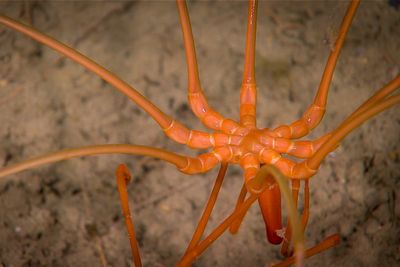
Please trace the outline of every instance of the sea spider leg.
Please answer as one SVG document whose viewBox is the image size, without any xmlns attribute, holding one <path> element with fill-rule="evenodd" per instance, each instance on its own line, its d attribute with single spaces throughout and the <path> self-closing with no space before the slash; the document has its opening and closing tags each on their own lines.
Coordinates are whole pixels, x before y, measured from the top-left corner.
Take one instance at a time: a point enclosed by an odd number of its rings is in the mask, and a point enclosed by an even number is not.
<svg viewBox="0 0 400 267">
<path fill-rule="evenodd" d="M 346 135 L 359 126 L 364 122 L 373 116 L 391 107 L 400 102 L 400 95 L 398 94 L 376 103 L 367 110 L 355 116 L 350 120 L 343 123 L 335 130 L 331 132 L 330 138 L 309 158 L 301 162 L 297 163 L 281 156 L 279 153 L 271 149 L 262 149 L 259 154 L 258 158 L 261 163 L 274 165 L 286 176 L 292 179 L 307 179 L 316 174 L 318 167 L 326 156 L 328 154 L 335 149 L 341 140 L 346 137 Z"/>
<path fill-rule="evenodd" d="M 64 55 L 99 76 L 133 101 L 150 115 L 161 127 L 164 131 L 166 135 L 175 141 L 182 144 L 186 144 L 190 147 L 199 148 L 206 148 L 214 146 L 213 138 L 210 134 L 199 131 L 190 130 L 175 120 L 172 119 L 164 113 L 135 89 L 114 74 L 109 71 L 92 60 L 64 44 L 34 29 L 5 16 L 0 15 L 0 23 L 24 34 Z"/>
<path fill-rule="evenodd" d="M 186 167 L 188 163 L 188 158 L 165 150 L 146 146 L 131 145 L 123 144 L 116 144 L 112 145 L 105 145 L 89 146 L 73 149 L 67 149 L 52 153 L 51 153 L 27 160 L 5 167 L 0 169 L 0 178 L 6 176 L 22 171 L 40 166 L 45 164 L 52 163 L 68 159 L 101 154 L 120 154 L 143 155 L 161 159 L 174 165 L 179 169 Z"/>
<path fill-rule="evenodd" d="M 184 156 L 161 149 L 145 146 L 122 144 L 114 144 L 112 145 L 105 145 L 89 146 L 72 149 L 67 149 L 47 154 L 11 165 L 0 169 L 0 178 L 9 175 L 25 170 L 40 166 L 45 164 L 52 163 L 68 159 L 94 155 L 107 154 L 118 154 L 141 155 L 148 156 L 160 159 L 175 165 L 181 172 L 188 174 L 204 173 L 212 168 L 216 165 L 223 159 L 230 160 L 233 154 L 231 147 L 227 146 L 217 148 L 211 152 L 202 154 L 196 157 L 192 157 Z"/>
<path fill-rule="evenodd" d="M 277 169 L 271 165 L 263 165 L 255 178 L 256 182 L 261 183 L 260 179 L 264 179 L 268 184 L 268 178 L 274 178 L 276 183 L 279 187 L 279 191 L 282 192 L 283 197 L 286 203 L 287 208 L 289 217 L 292 222 L 290 226 L 293 234 L 293 241 L 294 245 L 296 262 L 296 266 L 302 266 L 302 263 L 304 255 L 304 243 L 303 228 L 301 227 L 300 220 L 297 210 L 297 204 L 292 195 L 287 184 L 287 178 Z"/>
<path fill-rule="evenodd" d="M 304 251 L 304 259 L 306 259 L 310 257 L 320 253 L 340 243 L 340 237 L 338 234 L 334 234 L 330 236 L 329 236 L 323 240 L 323 241 L 316 245 Z M 296 256 L 292 256 L 287 258 L 281 262 L 277 264 L 272 265 L 272 267 L 284 267 L 289 266 L 296 262 Z"/>
<path fill-rule="evenodd" d="M 243 184 L 236 203 L 235 210 L 236 212 L 238 209 L 243 203 L 246 197 L 247 191 L 245 184 Z M 243 216 L 234 221 L 230 227 L 229 230 L 231 234 L 235 234 L 237 233 L 243 219 L 245 215 L 245 213 L 244 212 Z"/>
<path fill-rule="evenodd" d="M 310 199 L 310 193 L 309 184 L 309 180 L 304 180 L 304 198 L 302 218 L 302 227 L 304 232 L 306 227 L 307 226 L 309 217 Z"/>
<path fill-rule="evenodd" d="M 368 99 L 358 108 L 343 122 L 346 122 L 363 112 L 390 94 L 395 90 L 400 87 L 400 75 L 397 75 L 396 77 L 383 87 L 379 90 L 372 96 Z"/>
<path fill-rule="evenodd" d="M 250 0 L 248 4 L 247 29 L 245 55 L 245 61 L 242 84 L 240 92 L 240 123 L 250 129 L 256 128 L 256 108 L 257 96 L 255 72 L 255 54 L 258 2 L 255 0 Z M 282 228 L 281 215 L 281 205 L 280 201 L 281 197 L 279 188 L 273 180 L 268 183 L 268 188 L 261 193 L 258 199 L 259 205 L 261 209 L 266 227 L 267 236 L 270 243 L 276 244 L 281 243 L 282 239 L 276 232 Z M 252 193 L 257 192 L 258 189 L 251 183 L 255 180 L 253 178 L 260 168 L 257 156 L 250 154 L 244 156 L 240 163 L 244 170 L 244 175 L 246 186 L 252 189 Z M 235 221 L 235 225 L 231 228 L 231 232 L 237 232 L 243 216 Z M 239 196 L 238 204 L 241 199 Z"/>
<path fill-rule="evenodd" d="M 330 85 L 333 75 L 335 67 L 353 18 L 360 2 L 360 0 L 352 0 L 348 8 L 345 16 L 343 20 L 334 46 L 328 58 L 327 63 L 314 100 L 300 119 L 288 125 L 283 125 L 278 127 L 273 130 L 278 136 L 288 138 L 299 138 L 308 134 L 311 130 L 317 126 L 322 119 L 325 112 L 327 99 Z"/>
<path fill-rule="evenodd" d="M 287 227 L 284 236 L 283 241 L 281 247 L 281 254 L 286 257 L 287 256 L 289 256 L 289 252 L 288 251 L 290 243 L 291 237 L 291 230 L 290 223 L 291 225 L 290 219 L 287 219 Z M 293 200 L 296 207 L 298 206 L 298 198 L 300 186 L 300 180 L 292 180 L 291 183 L 291 188 Z M 303 230 L 304 232 L 304 227 Z"/>
<path fill-rule="evenodd" d="M 124 216 L 130 242 L 133 260 L 135 267 L 142 267 L 142 264 L 138 245 L 134 228 L 134 225 L 129 206 L 128 195 L 126 187 L 127 183 L 129 183 L 131 179 L 131 175 L 125 164 L 120 164 L 116 171 L 116 176 L 118 191 L 119 191 L 120 201 Z"/>
<path fill-rule="evenodd" d="M 202 89 L 199 77 L 198 66 L 196 56 L 195 47 L 186 1 L 182 0 L 176 0 L 182 30 L 187 64 L 188 80 L 188 97 L 190 106 L 195 115 L 199 118 L 202 123 L 210 129 L 219 130 L 225 133 L 232 134 L 236 133 L 241 135 L 245 130 L 243 127 L 231 119 L 227 119 L 210 107 Z"/>
<path fill-rule="evenodd" d="M 322 155 L 326 153 L 325 147 L 336 145 L 342 139 L 351 131 L 356 128 L 362 123 L 371 117 L 393 105 L 400 103 L 400 96 L 399 94 L 386 99 L 387 100 L 380 100 L 382 99 L 391 93 L 400 86 L 400 76 L 398 76 L 390 82 L 366 101 L 341 124 L 334 132 L 334 134 L 327 144 L 323 146 L 320 152 Z M 329 237 L 324 241 L 310 249 L 306 251 L 306 257 L 310 256 L 336 245 L 339 241 L 339 236 L 334 235 Z M 302 217 L 302 226 L 304 230 L 308 222 L 309 210 L 309 191 L 308 180 L 305 180 L 304 193 L 304 209 Z M 289 228 L 285 235 L 286 239 L 282 245 L 281 252 L 284 255 L 288 255 L 288 246 L 290 242 L 290 230 Z M 277 266 L 287 266 L 293 263 L 293 258 L 289 258 Z M 311 159 L 309 165 L 315 164 Z M 330 140 L 337 140 L 335 145 L 335 142 Z M 319 157 L 318 153 L 315 157 Z"/>
<path fill-rule="evenodd" d="M 203 234 L 215 204 L 226 173 L 228 167 L 228 163 L 222 163 L 216 179 L 212 190 L 207 202 L 206 206 L 200 219 L 197 227 L 193 234 L 192 238 L 184 254 L 185 255 L 198 244 Z"/>
<path fill-rule="evenodd" d="M 347 136 L 350 132 L 358 127 L 363 123 L 370 118 L 383 111 L 395 105 L 400 103 L 400 93 L 390 97 L 377 103 L 371 107 L 367 110 L 355 116 L 350 120 L 343 123 L 334 131 L 330 139 L 325 143 L 321 147 L 314 155 L 307 160 L 303 162 L 311 169 L 316 170 L 326 156 L 331 151 L 333 147 L 337 146 L 339 142 Z"/>
<path fill-rule="evenodd" d="M 216 166 L 219 162 L 231 160 L 233 153 L 233 148 L 230 146 L 225 146 L 221 147 L 217 147 L 212 151 L 208 153 L 203 153 L 196 157 L 186 157 L 187 161 L 186 166 L 179 169 L 182 172 L 188 174 L 202 173 L 207 171 Z"/>
<path fill-rule="evenodd" d="M 329 134 L 322 136 L 322 137 L 312 141 L 308 140 L 301 140 L 303 141 L 295 140 L 291 140 L 286 138 L 274 137 L 266 133 L 267 134 L 262 134 L 258 136 L 258 141 L 262 144 L 279 153 L 287 154 L 295 157 L 302 158 L 307 158 L 311 156 L 317 150 L 318 150 L 321 145 L 329 139 Z"/>
<path fill-rule="evenodd" d="M 289 178 L 294 179 L 307 179 L 314 175 L 318 171 L 309 167 L 306 160 L 298 163 L 282 156 L 277 152 L 271 149 L 262 149 L 259 154 L 259 161 L 264 164 L 269 164 L 274 166 L 278 168 L 283 174 Z"/>
<path fill-rule="evenodd" d="M 187 253 L 177 265 L 178 266 L 188 266 L 202 253 L 238 219 L 243 216 L 263 191 L 268 188 L 268 183 L 266 177 L 271 176 L 276 180 L 283 194 L 288 207 L 289 215 L 294 221 L 296 237 L 296 252 L 302 252 L 303 240 L 303 235 L 301 231 L 301 227 L 299 223 L 299 219 L 286 183 L 286 179 L 278 170 L 271 166 L 263 166 L 256 175 L 255 180 L 260 191 L 258 193 L 252 194 L 237 208 L 218 226 L 213 230 L 209 236 L 208 236 L 191 250 Z M 295 261 L 301 265 L 302 257 L 302 253 L 296 254 L 299 258 Z"/>
<path fill-rule="evenodd" d="M 245 59 L 244 71 L 243 72 L 243 77 L 240 94 L 240 120 L 241 124 L 249 128 L 256 128 L 256 104 L 257 94 L 256 90 L 255 67 L 255 50 L 256 32 L 257 12 L 258 4 L 257 0 L 250 0 L 248 4 L 247 34 L 246 38 Z"/>
<path fill-rule="evenodd" d="M 302 228 L 304 232 L 308 222 L 309 214 L 310 195 L 309 188 L 309 180 L 304 180 L 304 194 L 303 211 L 301 221 Z M 288 256 L 292 253 L 288 251 L 291 239 L 291 232 L 290 221 L 288 218 L 288 224 L 287 228 L 285 232 L 284 241 L 282 244 L 281 249 L 281 254 L 284 256 Z M 300 180 L 292 180 L 292 188 L 291 186 L 293 199 L 296 206 L 297 207 L 299 188 L 300 190 Z"/>
<path fill-rule="evenodd" d="M 358 115 L 370 108 L 392 92 L 400 86 L 400 76 L 398 76 L 390 82 L 385 86 L 377 92 L 370 98 L 366 101 L 351 115 L 342 123 L 345 124 L 350 121 Z M 309 194 L 308 181 L 305 181 L 305 187 L 304 191 L 305 191 L 304 209 L 302 223 L 304 228 L 306 225 L 308 220 L 309 208 L 308 209 L 309 203 Z M 290 229 L 289 227 L 285 234 L 285 239 L 280 252 L 284 255 L 288 255 L 288 248 L 290 241 Z M 292 191 L 294 195 L 295 203 L 297 198 L 298 192 L 298 186 L 294 185 L 292 181 Z M 296 164 L 287 160 L 279 161 L 280 164 L 285 163 L 289 166 Z M 289 167 L 287 169 L 292 169 L 295 167 Z M 275 150 L 279 151 L 275 146 L 274 147 Z M 291 175 L 291 173 L 286 173 L 286 175 Z M 278 154 L 275 154 L 275 157 L 278 157 Z M 288 226 L 290 223 L 288 221 Z"/>
<path fill-rule="evenodd" d="M 136 267 L 140 267 L 142 266 L 137 242 L 132 219 L 131 218 L 131 213 L 129 209 L 128 196 L 126 190 L 126 184 L 132 178 L 126 166 L 122 164 L 120 164 L 116 172 L 117 181 L 121 204 L 126 222 L 126 224 L 130 240 L 131 247 L 133 259 L 133 261 Z M 192 249 L 197 245 L 204 231 L 210 215 L 217 199 L 218 194 L 225 176 L 228 165 L 226 162 L 222 164 L 207 204 L 189 245 L 184 255 L 184 256 Z"/>
</svg>

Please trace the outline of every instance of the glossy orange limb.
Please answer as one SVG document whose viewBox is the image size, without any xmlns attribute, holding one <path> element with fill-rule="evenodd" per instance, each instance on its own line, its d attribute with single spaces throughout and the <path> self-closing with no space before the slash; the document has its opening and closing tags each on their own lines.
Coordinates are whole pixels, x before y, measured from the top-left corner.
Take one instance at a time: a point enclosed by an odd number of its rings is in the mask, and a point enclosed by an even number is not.
<svg viewBox="0 0 400 267">
<path fill-rule="evenodd" d="M 307 109 L 302 118 L 288 125 L 284 125 L 276 128 L 274 131 L 279 136 L 289 138 L 299 138 L 308 134 L 311 130 L 317 126 L 322 119 L 325 112 L 327 99 L 330 85 L 336 65 L 347 34 L 357 9 L 361 1 L 357 0 L 351 2 L 342 23 L 336 40 L 333 48 L 330 54 L 316 95 L 313 104 Z"/>
<path fill-rule="evenodd" d="M 255 51 L 257 8 L 257 0 L 250 0 L 248 5 L 247 30 L 245 50 L 245 61 L 240 93 L 240 120 L 227 119 L 210 107 L 201 87 L 189 15 L 186 4 L 183 0 L 177 0 L 177 4 L 182 30 L 187 63 L 189 103 L 194 113 L 211 131 L 199 131 L 190 129 L 164 113 L 136 90 L 114 74 L 82 54 L 62 43 L 32 28 L 0 14 L 0 24 L 22 33 L 51 48 L 97 75 L 129 98 L 152 117 L 160 126 L 168 137 L 174 141 L 195 149 L 211 149 L 195 157 L 181 155 L 158 148 L 121 144 L 92 146 L 63 150 L 20 162 L 0 169 L 0 178 L 9 175 L 46 164 L 77 157 L 117 153 L 148 156 L 161 159 L 175 165 L 182 172 L 188 174 L 203 173 L 220 164 L 221 169 L 205 210 L 186 253 L 178 265 L 185 266 L 190 264 L 222 234 L 226 229 L 230 228 L 231 233 L 236 233 L 249 207 L 257 200 L 259 201 L 269 238 L 272 243 L 279 243 L 278 234 L 282 227 L 280 201 L 282 196 L 290 206 L 289 213 L 293 215 L 288 223 L 287 231 L 281 249 L 285 257 L 290 255 L 289 246 L 293 246 L 297 259 L 290 257 L 282 262 L 282 267 L 295 262 L 298 266 L 302 266 L 302 258 L 311 256 L 337 244 L 339 237 L 334 235 L 304 253 L 302 228 L 306 227 L 309 215 L 309 179 L 316 174 L 320 165 L 326 156 L 337 147 L 348 134 L 370 118 L 400 102 L 400 94 L 390 95 L 400 87 L 400 76 L 398 75 L 363 104 L 335 129 L 316 140 L 294 140 L 307 134 L 319 124 L 325 112 L 329 88 L 338 58 L 358 6 L 359 0 L 351 1 L 342 22 L 336 42 L 328 58 L 324 72 L 314 100 L 300 119 L 288 125 L 283 125 L 271 130 L 267 128 L 257 128 L 256 113 L 257 90 L 255 72 Z M 214 205 L 228 164 L 237 164 L 242 168 L 244 184 L 233 213 L 206 238 L 200 241 Z M 279 189 L 275 186 L 275 182 L 269 182 L 270 188 L 266 185 L 271 176 L 267 169 L 273 167 L 292 181 L 292 190 L 284 189 L 286 182 L 276 180 Z M 295 221 L 298 195 L 300 180 L 304 180 L 304 208 L 301 223 Z M 120 176 L 126 178 L 127 170 L 121 169 Z M 246 200 L 246 194 L 250 195 Z"/>
<path fill-rule="evenodd" d="M 198 69 L 195 48 L 186 2 L 182 0 L 177 0 L 177 5 L 183 36 L 188 72 L 188 100 L 193 112 L 200 120 L 204 125 L 211 129 L 219 130 L 225 133 L 232 134 L 237 133 L 242 134 L 246 129 L 236 122 L 230 119 L 227 119 L 210 107 L 202 89 Z"/>
<path fill-rule="evenodd" d="M 335 146 L 353 130 L 358 127 L 363 123 L 370 118 L 383 111 L 395 105 L 400 103 L 400 94 L 397 94 L 379 102 L 367 110 L 353 117 L 348 121 L 346 121 L 339 126 L 334 132 L 329 140 L 324 143 L 318 151 L 310 158 L 305 162 L 309 168 L 313 169 L 317 169 L 320 164 L 327 154 L 331 152 L 333 146 Z"/>
<path fill-rule="evenodd" d="M 391 94 L 394 91 L 400 87 L 400 75 L 397 75 L 395 78 L 382 88 L 379 90 L 371 97 L 367 100 L 348 117 L 343 123 L 349 122 L 352 119 L 356 116 L 367 110 L 373 106 L 384 98 Z"/>
<path fill-rule="evenodd" d="M 286 177 L 275 167 L 270 165 L 265 165 L 260 168 L 260 170 L 255 177 L 255 181 L 259 184 L 266 184 L 266 189 L 263 185 L 261 188 L 265 188 L 261 194 L 263 194 L 266 190 L 270 189 L 271 184 L 269 179 L 273 177 L 275 184 L 279 186 L 279 190 L 281 193 L 286 203 L 287 213 L 290 219 L 291 223 L 290 227 L 293 234 L 293 243 L 296 266 L 297 267 L 303 266 L 304 254 L 304 232 L 301 225 L 299 216 L 298 214 L 296 202 L 295 202 L 288 186 Z M 270 206 L 273 208 L 273 202 Z M 274 223 L 277 221 L 273 221 Z"/>
<path fill-rule="evenodd" d="M 73 149 L 67 149 L 41 156 L 5 167 L 0 169 L 0 178 L 32 168 L 38 167 L 47 164 L 69 159 L 94 155 L 115 154 L 142 155 L 158 158 L 175 165 L 178 168 L 183 168 L 187 163 L 186 157 L 160 149 L 144 146 L 118 144 L 114 145 L 106 145 L 90 146 Z"/>
<path fill-rule="evenodd" d="M 286 257 L 289 256 L 289 248 L 291 237 L 291 228 L 289 227 L 290 225 L 290 219 L 288 219 L 287 222 L 288 227 L 286 229 L 284 236 L 283 242 L 281 248 L 281 254 Z M 300 188 L 300 180 L 292 180 L 291 183 L 291 187 L 292 195 L 296 208 L 298 205 L 298 196 Z"/>
<path fill-rule="evenodd" d="M 127 183 L 131 181 L 131 175 L 125 164 L 120 164 L 116 171 L 117 186 L 119 192 L 121 205 L 124 216 L 130 242 L 133 260 L 135 267 L 142 267 L 142 264 L 138 245 L 134 228 L 134 225 L 129 206 L 128 195 L 126 188 Z"/>
<path fill-rule="evenodd" d="M 236 203 L 235 210 L 236 212 L 238 209 L 243 203 L 246 197 L 247 191 L 245 184 L 243 184 Z M 244 212 L 243 216 L 240 217 L 232 223 L 229 229 L 230 233 L 232 234 L 236 234 L 238 231 L 245 214 Z"/>
<path fill-rule="evenodd" d="M 257 13 L 258 2 L 254 0 L 250 0 L 248 4 L 247 34 L 246 38 L 245 59 L 245 64 L 243 73 L 243 77 L 240 94 L 240 120 L 241 124 L 251 129 L 256 127 L 256 109 L 257 93 L 256 89 L 255 66 L 255 52 Z"/>
<path fill-rule="evenodd" d="M 305 180 L 304 183 L 304 202 L 303 206 L 302 220 L 301 225 L 302 223 L 303 230 L 305 230 L 308 222 L 309 217 L 310 199 L 310 193 L 309 184 L 309 180 Z"/>
<path fill-rule="evenodd" d="M 211 233 L 208 237 L 207 237 L 191 250 L 187 252 L 181 261 L 177 266 L 188 266 L 213 242 L 237 220 L 249 209 L 251 205 L 259 196 L 261 194 L 271 186 L 271 179 L 275 180 L 275 184 L 277 184 L 282 192 L 287 205 L 288 213 L 290 217 L 294 222 L 292 226 L 295 237 L 296 267 L 303 267 L 303 248 L 304 244 L 303 235 L 298 216 L 293 200 L 290 195 L 289 190 L 286 184 L 286 179 L 274 166 L 263 166 L 257 174 L 255 180 L 259 189 L 259 193 L 252 194 L 229 216 L 217 227 Z"/>
<path fill-rule="evenodd" d="M 305 231 L 308 222 L 309 214 L 309 199 L 310 195 L 309 188 L 309 180 L 305 180 L 304 183 L 304 194 L 303 211 L 301 219 L 301 223 L 303 231 Z M 289 251 L 289 247 L 291 240 L 291 233 L 290 220 L 288 220 L 288 226 L 285 233 L 284 240 L 281 247 L 281 254 L 285 256 L 290 256 L 292 253 L 292 251 Z M 300 186 L 300 181 L 298 180 L 292 180 L 292 193 L 294 202 L 297 208 L 298 197 Z"/>
<path fill-rule="evenodd" d="M 304 254 L 304 258 L 308 258 L 312 256 L 320 253 L 339 244 L 340 242 L 340 238 L 338 234 L 334 234 L 330 236 L 329 236 L 322 241 L 322 242 L 315 246 L 306 250 Z M 274 267 L 284 267 L 289 266 L 295 263 L 296 260 L 294 256 L 292 256 L 287 258 L 283 261 L 277 264 L 271 265 Z"/>
</svg>

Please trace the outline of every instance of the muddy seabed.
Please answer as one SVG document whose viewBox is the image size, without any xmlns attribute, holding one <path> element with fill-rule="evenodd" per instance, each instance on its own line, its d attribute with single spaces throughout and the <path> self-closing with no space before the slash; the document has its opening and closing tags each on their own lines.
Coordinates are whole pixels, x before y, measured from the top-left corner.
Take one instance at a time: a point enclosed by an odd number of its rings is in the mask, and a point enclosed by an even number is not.
<svg viewBox="0 0 400 267">
<path fill-rule="evenodd" d="M 167 163 L 145 157 L 113 155 L 82 158 L 44 166 L 0 179 L 0 266 L 105 266 L 132 266 L 129 244 L 118 200 L 114 173 L 118 163 L 127 163 L 135 176 L 129 189 L 144 266 L 171 266 L 180 258 L 190 238 L 212 186 L 218 167 L 203 175 L 186 176 Z M 168 140 L 154 121 L 125 97 L 94 75 L 49 49 L 2 26 L 0 30 L 0 165 L 4 166 L 48 152 L 87 145 L 121 143 L 149 145 L 191 155 L 199 153 Z M 334 233 L 340 233 L 341 245 L 308 260 L 306 266 L 400 266 L 400 193 L 398 189 L 400 181 L 400 110 L 398 106 L 379 115 L 349 135 L 337 150 L 328 157 L 311 183 L 311 212 L 306 237 L 307 247 Z M 39 2 L 30 4 L 5 2 L 0 3 L 0 9 L 9 16 L 32 22 L 36 28 L 68 44 L 118 74 L 167 113 L 192 128 L 204 129 L 188 107 L 186 89 L 186 68 L 181 34 L 175 3 L 171 2 L 131 3 L 124 2 L 96 3 L 76 1 L 52 3 Z M 260 2 L 257 40 L 258 126 L 270 127 L 289 122 L 299 117 L 313 98 L 327 57 L 346 7 L 346 3 L 294 2 Z M 322 123 L 308 138 L 315 138 L 335 127 L 373 93 L 397 75 L 400 69 L 400 12 L 383 2 L 362 2 L 351 29 L 335 73 L 329 97 L 327 113 Z M 244 55 L 245 26 L 247 4 L 243 2 L 221 3 L 194 2 L 189 5 L 200 68 L 202 84 L 210 104 L 227 117 L 238 118 L 239 91 Z M 206 251 L 193 266 L 260 266 L 280 260 L 279 249 L 267 244 L 263 224 L 258 206 L 253 205 L 236 237 L 226 233 Z M 229 170 L 209 225 L 215 226 L 232 211 L 242 183 L 241 169 L 233 165 Z"/>
</svg>

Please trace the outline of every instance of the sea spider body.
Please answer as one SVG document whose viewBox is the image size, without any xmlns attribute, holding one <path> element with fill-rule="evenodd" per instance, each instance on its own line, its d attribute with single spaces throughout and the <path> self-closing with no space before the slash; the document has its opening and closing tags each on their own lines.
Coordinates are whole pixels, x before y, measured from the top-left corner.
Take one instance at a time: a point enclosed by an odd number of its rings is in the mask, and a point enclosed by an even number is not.
<svg viewBox="0 0 400 267">
<path fill-rule="evenodd" d="M 257 91 L 254 72 L 254 52 L 256 9 L 256 1 L 250 1 L 245 66 L 240 96 L 240 121 L 226 118 L 210 107 L 200 85 L 192 37 L 186 8 L 182 1 L 177 1 L 184 35 L 185 50 L 187 54 L 189 79 L 188 92 L 189 103 L 194 113 L 211 132 L 191 130 L 163 113 L 127 84 L 100 67 L 90 68 L 92 61 L 73 56 L 74 50 L 56 43 L 52 47 L 93 71 L 118 89 L 145 110 L 161 127 L 165 134 L 173 140 L 190 148 L 211 150 L 196 157 L 183 156 L 157 149 L 147 147 L 130 145 L 110 145 L 87 147 L 58 152 L 19 164 L 9 166 L 0 170 L 2 176 L 43 164 L 68 158 L 105 153 L 119 153 L 147 155 L 163 159 L 175 165 L 184 173 L 204 173 L 221 162 L 221 172 L 225 171 L 228 164 L 239 164 L 244 172 L 244 183 L 237 207 L 232 215 L 237 216 L 229 222 L 231 232 L 236 232 L 245 211 L 249 206 L 248 200 L 259 200 L 263 215 L 267 225 L 267 234 L 270 242 L 276 244 L 282 241 L 282 230 L 280 210 L 280 190 L 272 178 L 267 176 L 267 183 L 260 183 L 256 176 L 267 165 L 273 165 L 291 180 L 293 198 L 298 196 L 300 179 L 304 184 L 305 204 L 308 200 L 308 181 L 317 171 L 319 165 L 324 157 L 337 146 L 349 129 L 343 126 L 313 141 L 297 141 L 317 126 L 325 112 L 327 92 L 332 74 L 332 59 L 336 60 L 344 39 L 343 30 L 338 35 L 338 43 L 333 46 L 329 65 L 331 69 L 321 83 L 320 88 L 326 92 L 319 93 L 299 120 L 287 125 L 283 125 L 273 129 L 258 129 L 256 123 L 256 107 Z M 385 92 L 394 90 L 400 85 L 398 76 L 382 90 L 383 96 L 373 97 L 345 121 L 344 126 L 355 122 L 359 123 L 388 107 L 398 103 L 398 97 L 389 98 Z M 203 243 L 198 240 L 190 244 L 181 262 L 183 266 L 191 263 L 214 239 L 206 239 Z M 33 32 L 23 26 L 12 26 L 13 21 L 1 16 L 0 22 L 28 34 Z M 291 249 L 287 247 L 289 242 L 284 242 L 284 255 L 288 257 L 285 264 L 289 264 Z M 308 213 L 308 205 L 304 204 L 303 221 L 303 229 L 307 223 Z M 117 174 L 120 178 L 129 177 L 127 169 L 119 168 Z M 49 45 L 51 40 L 31 34 L 32 37 Z M 349 14 L 353 12 L 359 1 L 352 1 Z M 285 154 L 301 159 L 291 161 Z M 290 240 L 290 233 L 286 232 L 286 241 Z M 246 193 L 250 193 L 250 197 L 244 202 Z M 349 15 L 347 19 L 347 30 L 349 23 Z M 331 242 L 327 247 L 335 245 Z M 125 213 L 127 219 L 131 216 Z M 351 125 L 352 129 L 358 125 Z M 333 241 L 337 242 L 337 235 Z M 244 212 L 238 212 L 241 208 Z M 212 196 L 216 196 L 213 191 Z"/>
</svg>

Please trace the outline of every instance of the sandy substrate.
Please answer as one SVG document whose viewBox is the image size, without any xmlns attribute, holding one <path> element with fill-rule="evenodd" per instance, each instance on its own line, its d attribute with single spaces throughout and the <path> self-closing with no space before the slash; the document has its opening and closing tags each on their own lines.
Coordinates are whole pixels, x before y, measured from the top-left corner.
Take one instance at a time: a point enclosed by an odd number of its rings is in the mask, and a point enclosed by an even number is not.
<svg viewBox="0 0 400 267">
<path fill-rule="evenodd" d="M 129 189 L 144 266 L 171 266 L 180 258 L 190 238 L 216 176 L 217 168 L 203 175 L 186 176 L 166 163 L 151 158 L 127 156 L 97 156 L 71 160 L 34 169 L 0 179 L 0 266 L 106 266 L 131 266 L 129 244 L 118 200 L 114 172 L 119 163 L 127 163 L 134 174 L 134 180 Z M 120 143 L 140 144 L 164 148 L 183 154 L 198 155 L 193 151 L 166 138 L 156 123 L 133 103 L 94 75 L 49 49 L 0 25 L 0 167 L 49 152 L 86 145 Z M 400 266 L 400 110 L 397 106 L 377 116 L 351 134 L 334 153 L 328 157 L 311 183 L 312 195 L 310 220 L 306 235 L 307 246 L 311 246 L 333 233 L 340 233 L 341 245 L 309 260 L 306 266 Z M 123 78 L 167 113 L 191 128 L 204 129 L 188 107 L 186 91 L 186 68 L 181 34 L 175 3 L 75 2 L 68 3 L 0 3 L 0 10 L 9 16 L 30 22 L 38 29 L 70 45 Z M 257 43 L 258 121 L 259 127 L 273 127 L 297 119 L 313 99 L 327 57 L 346 7 L 346 3 L 298 2 L 292 3 L 260 2 Z M 333 129 L 375 91 L 396 76 L 400 70 L 400 11 L 383 2 L 362 2 L 350 31 L 331 86 L 327 113 L 322 123 L 308 138 L 315 138 Z M 202 84 L 210 104 L 227 117 L 238 118 L 239 91 L 243 64 L 247 6 L 246 2 L 218 3 L 195 2 L 189 5 L 198 56 Z M 280 260 L 279 249 L 267 244 L 259 208 L 255 205 L 250 210 L 237 236 L 225 234 L 201 256 L 194 266 L 260 266 Z M 240 168 L 232 166 L 229 170 L 214 213 L 209 226 L 216 226 L 232 210 L 243 181 Z"/>
</svg>

